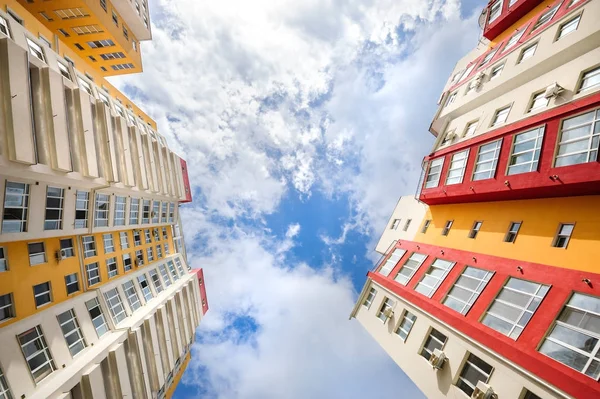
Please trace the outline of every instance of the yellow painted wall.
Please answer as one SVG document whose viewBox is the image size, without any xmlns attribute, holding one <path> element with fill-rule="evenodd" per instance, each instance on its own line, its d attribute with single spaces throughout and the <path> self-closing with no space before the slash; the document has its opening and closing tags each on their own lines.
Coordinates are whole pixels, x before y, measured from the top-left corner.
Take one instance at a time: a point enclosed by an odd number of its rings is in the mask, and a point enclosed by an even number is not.
<svg viewBox="0 0 600 399">
<path fill-rule="evenodd" d="M 174 376 L 172 385 L 169 387 L 166 393 L 166 397 L 167 399 L 171 399 L 181 379 L 181 378 L 185 371 L 191 358 L 191 356 L 190 352 L 188 352 L 182 364 L 178 373 Z"/>
<path fill-rule="evenodd" d="M 62 238 L 72 238 L 74 243 L 75 257 L 66 259 L 59 263 L 55 258 L 55 254 L 60 248 L 60 238 L 54 238 L 26 241 L 11 242 L 2 245 L 5 249 L 9 267 L 9 271 L 0 273 L 0 296 L 12 292 L 16 317 L 0 324 L 4 326 L 29 316 L 48 307 L 64 301 L 84 291 L 87 286 L 87 277 L 84 270 L 81 276 L 79 253 L 83 258 L 83 248 L 77 249 L 80 244 L 82 235 Z M 98 262 L 102 281 L 89 289 L 96 289 L 109 280 L 106 259 L 113 257 L 117 257 L 118 273 L 113 279 L 140 269 L 135 267 L 134 261 L 136 250 L 142 249 L 144 254 L 144 264 L 142 268 L 149 266 L 146 254 L 147 247 L 153 247 L 154 255 L 154 261 L 149 264 L 154 264 L 158 259 L 156 253 L 156 246 L 161 245 L 164 260 L 167 255 L 164 246 L 165 242 L 169 244 L 170 254 L 175 254 L 171 227 L 167 224 L 167 240 L 162 237 L 162 224 L 159 228 L 159 241 L 155 241 L 151 229 L 151 244 L 145 244 L 144 229 L 141 229 L 142 245 L 134 247 L 133 236 L 133 230 L 126 230 L 128 236 L 129 248 L 122 251 L 118 231 L 112 232 L 115 251 L 105 255 L 102 233 L 94 233 L 97 256 L 82 259 L 84 264 Z M 36 309 L 33 292 L 33 286 L 47 281 L 51 282 L 52 296 L 53 302 Z M 48 263 L 30 266 L 27 244 L 32 242 L 44 242 Z M 78 272 L 80 291 L 67 296 L 64 276 Z M 124 272 L 122 254 L 130 253 L 132 261 L 132 268 L 128 273 Z"/>
<path fill-rule="evenodd" d="M 545 8 L 554 3 L 557 0 L 545 0 L 537 6 L 524 16 L 495 38 L 490 42 L 490 46 L 492 47 L 501 42 L 508 37 L 513 35 L 517 29 L 518 29 L 525 23 L 535 15 Z"/>
<path fill-rule="evenodd" d="M 149 122 L 153 129 L 157 130 L 156 122 L 152 119 L 123 94 L 109 83 L 100 72 L 90 65 L 78 54 L 66 45 L 62 45 L 57 49 L 53 46 L 53 50 L 63 57 L 65 56 L 74 61 L 76 69 L 83 74 L 87 74 L 93 78 L 96 85 L 105 87 L 111 96 L 121 101 L 124 106 L 132 109 L 135 115 L 140 116 L 145 122 Z M 15 0 L 0 0 L 0 7 L 4 12 L 9 8 L 15 11 L 24 21 L 24 27 L 37 38 L 40 34 L 53 43 L 54 34 L 37 19 L 33 16 Z"/>
<path fill-rule="evenodd" d="M 479 253 L 561 267 L 600 273 L 600 266 L 595 252 L 600 248 L 600 196 L 584 196 L 582 197 L 550 198 L 544 199 L 440 205 L 430 207 L 424 219 L 432 219 L 431 225 L 425 234 L 421 233 L 421 227 L 415 237 L 415 241 Z M 555 248 L 551 246 L 560 222 L 565 223 L 575 223 L 574 231 L 567 248 Z M 511 221 L 523 221 L 515 243 L 505 243 L 504 239 Z M 475 239 L 467 238 L 475 220 L 483 221 L 482 228 Z M 455 220 L 448 236 L 442 236 L 441 232 L 447 220 Z"/>
</svg>

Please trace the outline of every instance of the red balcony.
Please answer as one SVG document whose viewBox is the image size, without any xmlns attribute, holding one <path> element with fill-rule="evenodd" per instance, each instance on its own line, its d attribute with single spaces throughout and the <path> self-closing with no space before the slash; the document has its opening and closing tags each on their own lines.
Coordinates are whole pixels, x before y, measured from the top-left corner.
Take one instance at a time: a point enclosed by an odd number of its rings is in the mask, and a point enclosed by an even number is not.
<svg viewBox="0 0 600 399">
<path fill-rule="evenodd" d="M 180 158 L 181 164 L 183 178 L 184 188 L 186 199 L 179 202 L 184 203 L 192 202 L 192 197 L 189 178 L 188 173 L 187 164 L 185 160 Z"/>
<path fill-rule="evenodd" d="M 439 151 L 427 157 L 428 164 L 419 199 L 429 205 L 456 203 L 526 199 L 600 194 L 600 164 L 597 151 L 599 138 L 597 133 L 600 128 L 600 93 L 598 93 L 533 116 Z M 591 122 L 586 159 L 577 159 L 579 163 L 562 166 L 567 163 L 564 154 L 570 154 L 572 147 L 561 130 L 568 131 L 568 124 L 563 128 L 563 122 L 576 116 L 598 110 Z M 519 149 L 514 142 L 521 133 L 533 131 L 541 128 L 542 136 L 537 138 L 539 143 L 533 147 L 539 148 L 539 156 L 537 162 L 532 162 L 525 170 L 520 167 Z M 495 146 L 491 143 L 497 143 L 498 149 L 496 167 L 490 172 L 490 176 L 481 177 L 482 164 L 476 169 L 479 152 Z M 462 172 L 462 179 L 453 176 L 460 175 L 460 171 L 450 165 L 455 154 L 460 154 L 468 150 L 466 162 Z M 438 163 L 443 162 L 439 175 L 438 184 L 434 185 L 437 175 L 435 165 L 432 169 L 432 162 Z M 568 159 L 573 160 L 575 155 Z M 519 136 L 520 141 L 524 136 Z M 486 148 L 480 148 L 489 144 Z"/>
<path fill-rule="evenodd" d="M 483 32 L 483 36 L 490 40 L 492 40 L 511 26 L 541 3 L 543 0 L 491 0 L 488 4 L 485 16 L 485 23 Z"/>
<path fill-rule="evenodd" d="M 203 269 L 199 268 L 200 269 L 193 269 L 192 272 L 197 274 L 200 293 L 201 298 L 202 314 L 205 315 L 209 308 L 207 298 L 206 290 L 203 273 Z"/>
</svg>

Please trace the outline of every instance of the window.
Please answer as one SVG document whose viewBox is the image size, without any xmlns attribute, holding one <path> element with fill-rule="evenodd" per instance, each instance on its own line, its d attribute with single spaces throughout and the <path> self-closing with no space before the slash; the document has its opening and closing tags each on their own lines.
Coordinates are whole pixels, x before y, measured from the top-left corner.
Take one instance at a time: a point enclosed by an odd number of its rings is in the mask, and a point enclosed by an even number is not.
<svg viewBox="0 0 600 399">
<path fill-rule="evenodd" d="M 389 298 L 386 297 L 382 303 L 381 307 L 377 313 L 377 317 L 385 323 L 387 321 L 388 317 L 386 314 L 387 311 L 392 309 L 394 305 L 394 301 L 393 301 Z"/>
<path fill-rule="evenodd" d="M 154 228 L 153 231 L 154 240 L 158 242 L 159 240 L 160 242 L 160 237 L 158 228 Z"/>
<path fill-rule="evenodd" d="M 561 223 L 552 244 L 553 247 L 562 248 L 566 248 L 572 234 L 574 228 L 574 224 L 565 224 Z"/>
<path fill-rule="evenodd" d="M 497 0 L 491 4 L 489 11 L 489 15 L 488 24 L 490 23 L 499 17 L 502 12 L 503 1 L 501 0 Z"/>
<path fill-rule="evenodd" d="M 425 188 L 430 188 L 438 186 L 444 161 L 443 157 L 434 160 L 430 162 L 425 184 Z"/>
<path fill-rule="evenodd" d="M 131 258 L 130 254 L 127 253 L 122 255 L 124 270 L 126 272 L 130 271 L 132 269 Z"/>
<path fill-rule="evenodd" d="M 68 239 L 61 239 L 60 241 L 61 255 L 63 258 L 68 258 L 73 257 L 75 256 L 73 244 L 73 240 L 70 238 L 66 238 Z"/>
<path fill-rule="evenodd" d="M 583 74 L 580 86 L 578 92 L 593 88 L 600 86 L 600 67 L 599 67 L 592 70 L 588 71 Z"/>
<path fill-rule="evenodd" d="M 600 331 L 598 327 L 600 320 L 600 298 L 578 293 L 574 293 L 563 309 L 551 330 L 539 349 L 540 352 L 596 380 L 600 377 Z"/>
<path fill-rule="evenodd" d="M 497 164 L 499 158 L 502 141 L 501 139 L 491 143 L 485 144 L 479 147 L 477 158 L 475 162 L 474 171 L 472 180 L 475 181 L 493 178 L 495 175 Z"/>
<path fill-rule="evenodd" d="M 86 347 L 86 343 L 82 334 L 75 314 L 72 308 L 67 311 L 57 315 L 57 319 L 70 352 L 72 356 L 76 355 Z"/>
<path fill-rule="evenodd" d="M 446 180 L 446 185 L 449 185 L 462 183 L 466 167 L 469 150 L 465 150 L 460 152 L 459 152 L 452 155 Z"/>
<path fill-rule="evenodd" d="M 506 122 L 509 113 L 510 111 L 511 107 L 510 105 L 503 108 L 497 110 L 494 116 L 491 126 L 492 127 L 499 125 Z"/>
<path fill-rule="evenodd" d="M 146 276 L 143 274 L 139 276 L 138 275 L 137 280 L 140 286 L 145 302 L 147 302 L 153 298 L 153 295 L 149 286 Z"/>
<path fill-rule="evenodd" d="M 431 221 L 430 219 L 425 220 L 425 221 L 421 230 L 421 234 L 422 232 L 423 234 L 427 232 L 429 225 L 430 227 Z"/>
<path fill-rule="evenodd" d="M 451 129 L 446 132 L 443 139 L 441 143 L 441 146 L 443 146 L 453 141 L 455 137 L 455 129 Z"/>
<path fill-rule="evenodd" d="M 84 258 L 92 257 L 97 255 L 96 251 L 95 242 L 94 236 L 84 236 L 83 238 L 82 236 L 82 241 L 84 249 Z"/>
<path fill-rule="evenodd" d="M 58 68 L 63 77 L 67 78 L 67 79 L 71 80 L 70 72 L 67 66 L 62 63 L 63 62 L 58 62 Z"/>
<path fill-rule="evenodd" d="M 126 40 L 127 39 L 128 41 L 129 37 L 127 28 L 123 25 L 123 34 Z"/>
<path fill-rule="evenodd" d="M 33 288 L 36 307 L 40 307 L 49 303 L 52 302 L 51 287 L 49 280 L 48 282 L 42 283 L 34 286 Z"/>
<path fill-rule="evenodd" d="M 167 262 L 169 270 L 174 281 L 178 280 L 179 278 L 179 277 L 175 269 L 174 263 L 172 261 L 168 261 L 170 262 Z"/>
<path fill-rule="evenodd" d="M 444 300 L 443 304 L 449 307 L 464 315 L 466 315 L 493 275 L 493 272 L 467 266 L 457 280 Z"/>
<path fill-rule="evenodd" d="M 532 31 L 534 31 L 538 28 L 550 21 L 554 16 L 562 4 L 562 2 L 559 2 L 558 4 L 544 12 L 533 26 Z"/>
<path fill-rule="evenodd" d="M 36 243 L 29 243 L 28 246 L 29 260 L 30 266 L 38 265 L 39 264 L 46 263 L 47 259 L 45 251 L 45 246 L 43 242 Z"/>
<path fill-rule="evenodd" d="M 59 28 L 58 31 L 65 37 L 70 37 L 70 34 L 68 32 L 61 28 Z M 83 49 L 78 43 L 74 44 L 79 47 L 81 47 L 80 50 Z"/>
<path fill-rule="evenodd" d="M 549 290 L 549 286 L 523 280 L 511 277 L 495 299 L 483 318 L 482 323 L 495 330 L 516 340 L 519 336 L 531 318 L 546 294 Z"/>
<path fill-rule="evenodd" d="M 514 46 L 520 39 L 523 35 L 527 27 L 528 26 L 526 26 L 514 34 L 508 41 L 506 45 L 502 51 L 506 51 Z"/>
<path fill-rule="evenodd" d="M 530 58 L 534 55 L 537 48 L 537 42 L 526 47 L 522 50 L 517 63 L 518 64 L 529 58 Z"/>
<path fill-rule="evenodd" d="M 490 81 L 496 78 L 501 74 L 505 64 L 503 63 L 492 68 L 491 72 L 490 73 Z"/>
<path fill-rule="evenodd" d="M 416 316 L 411 313 L 407 309 L 403 313 L 398 326 L 394 332 L 405 342 L 416 320 Z"/>
<path fill-rule="evenodd" d="M 453 220 L 448 220 L 445 225 L 440 235 L 447 236 L 452 226 L 453 222 Z"/>
<path fill-rule="evenodd" d="M 80 290 L 79 287 L 78 277 L 77 273 L 73 273 L 65 276 L 65 281 L 67 294 L 69 295 Z"/>
<path fill-rule="evenodd" d="M 114 288 L 104 293 L 105 298 L 112 318 L 115 324 L 117 324 L 124 320 L 127 316 L 124 309 L 121 298 L 116 288 Z"/>
<path fill-rule="evenodd" d="M 62 219 L 64 196 L 64 189 L 47 186 L 46 202 L 45 215 L 44 230 L 57 230 L 62 229 Z"/>
<path fill-rule="evenodd" d="M 408 219 L 405 223 L 405 225 L 403 229 L 403 231 L 407 231 L 412 221 L 412 219 Z"/>
<path fill-rule="evenodd" d="M 138 246 L 142 244 L 141 242 L 141 238 L 140 231 L 138 230 L 134 230 L 133 232 L 134 242 L 134 246 Z"/>
<path fill-rule="evenodd" d="M 452 104 L 455 100 L 457 96 L 457 92 L 453 92 L 455 93 L 450 94 L 446 102 L 446 107 Z"/>
<path fill-rule="evenodd" d="M 168 210 L 168 203 L 164 202 L 163 202 L 161 206 L 162 206 L 161 211 L 161 223 L 165 223 L 167 222 Z"/>
<path fill-rule="evenodd" d="M 2 227 L 2 233 L 6 233 L 27 232 L 28 205 L 29 199 L 29 184 L 19 183 L 7 181 L 5 189 L 4 205 Z"/>
<path fill-rule="evenodd" d="M 163 258 L 162 257 L 162 250 L 161 245 L 157 245 L 156 247 L 157 259 Z"/>
<path fill-rule="evenodd" d="M 543 91 L 537 93 L 533 95 L 529 108 L 528 112 L 531 112 L 539 109 L 544 108 L 548 105 L 550 99 L 545 97 L 545 93 Z"/>
<path fill-rule="evenodd" d="M 518 234 L 519 230 L 521 226 L 521 222 L 511 222 L 509 226 L 509 229 L 505 237 L 504 242 L 507 242 L 514 243 Z"/>
<path fill-rule="evenodd" d="M 114 226 L 124 226 L 125 224 L 125 215 L 126 201 L 126 197 L 120 196 L 116 196 L 115 199 Z"/>
<path fill-rule="evenodd" d="M 159 265 L 159 268 L 161 276 L 167 288 L 168 287 L 172 284 L 172 283 L 168 274 L 166 268 L 164 264 L 160 264 L 162 265 Z"/>
<path fill-rule="evenodd" d="M 115 45 L 113 41 L 109 39 L 104 39 L 106 40 L 91 41 L 86 42 L 91 49 L 98 48 L 110 47 Z M 84 47 L 80 48 L 83 49 L 83 48 Z"/>
<path fill-rule="evenodd" d="M 117 14 L 113 11 L 112 12 L 112 19 L 116 26 L 118 26 L 118 18 Z"/>
<path fill-rule="evenodd" d="M 125 282 L 122 286 L 123 286 L 123 290 L 126 296 L 132 312 L 136 312 L 135 311 L 142 306 L 141 305 L 133 280 L 130 280 Z"/>
<path fill-rule="evenodd" d="M 525 392 L 523 396 L 522 395 L 522 399 L 543 399 L 537 395 L 526 389 L 525 388 Z"/>
<path fill-rule="evenodd" d="M 427 255 L 416 253 L 411 254 L 411 255 L 400 269 L 394 279 L 396 281 L 405 286 L 410 280 L 425 260 L 427 257 Z"/>
<path fill-rule="evenodd" d="M 3 373 L 2 369 L 0 367 L 0 399 L 12 399 L 12 395 L 10 391 L 9 387 Z"/>
<path fill-rule="evenodd" d="M 544 127 L 542 126 L 514 136 L 514 140 L 508 167 L 507 175 L 511 175 L 530 172 L 537 171 L 538 165 L 544 133 Z"/>
<path fill-rule="evenodd" d="M 579 22 L 581 18 L 581 15 L 579 15 L 564 23 L 560 26 L 558 33 L 557 40 L 577 30 Z"/>
<path fill-rule="evenodd" d="M 600 110 L 593 111 L 564 120 L 561 128 L 557 155 L 555 161 L 555 167 L 565 166 L 596 161 L 598 156 L 598 145 L 600 137 Z"/>
<path fill-rule="evenodd" d="M 100 56 L 103 60 L 107 61 L 109 60 L 125 58 L 126 57 L 124 53 L 122 52 L 111 52 L 113 53 L 108 53 L 100 54 Z"/>
<path fill-rule="evenodd" d="M 144 265 L 144 261 L 143 252 L 142 250 L 138 250 L 134 253 L 136 254 L 137 264 L 138 267 Z"/>
<path fill-rule="evenodd" d="M 463 75 L 461 76 L 460 81 L 461 81 L 467 78 L 471 73 L 477 64 L 473 63 L 468 67 L 467 67 Z"/>
<path fill-rule="evenodd" d="M 157 272 L 156 269 L 153 269 L 149 271 L 149 274 L 154 285 L 156 292 L 159 293 L 163 291 L 162 283 L 161 282 Z"/>
<path fill-rule="evenodd" d="M 144 230 L 145 238 L 145 243 L 147 244 L 151 243 L 151 237 L 149 228 Z"/>
<path fill-rule="evenodd" d="M 99 273 L 99 269 L 98 262 L 93 263 L 85 265 L 88 285 L 88 287 L 90 287 L 100 282 L 101 281 L 101 277 Z"/>
<path fill-rule="evenodd" d="M 33 56 L 44 62 L 45 62 L 45 58 L 44 56 L 43 49 L 36 43 L 30 39 L 26 38 L 29 50 L 29 53 Z"/>
<path fill-rule="evenodd" d="M 472 239 L 475 239 L 482 226 L 482 222 L 480 221 L 475 221 L 470 232 L 468 237 Z"/>
<path fill-rule="evenodd" d="M 110 258 L 106 259 L 106 263 L 108 274 L 108 278 L 110 278 L 114 277 L 118 275 L 118 269 L 116 260 L 115 256 Z"/>
<path fill-rule="evenodd" d="M 51 42 L 40 34 L 39 33 L 38 38 L 42 43 L 43 43 L 49 48 L 50 48 L 51 50 L 52 46 Z"/>
<path fill-rule="evenodd" d="M 100 0 L 100 4 L 102 8 L 106 11 L 107 11 L 107 9 L 106 0 Z"/>
<path fill-rule="evenodd" d="M 62 19 L 72 19 L 83 18 L 89 16 L 88 12 L 83 8 L 71 8 L 67 9 L 63 9 L 55 10 L 54 12 Z"/>
<path fill-rule="evenodd" d="M 105 194 L 100 194 L 96 194 L 95 214 L 94 223 L 95 227 L 108 227 L 109 205 L 109 195 Z"/>
<path fill-rule="evenodd" d="M 0 272 L 8 271 L 8 262 L 6 253 L 4 247 L 0 247 Z"/>
<path fill-rule="evenodd" d="M 462 368 L 460 375 L 456 384 L 457 387 L 470 397 L 473 393 L 479 381 L 488 382 L 491 373 L 494 368 L 474 355 L 470 353 Z"/>
<path fill-rule="evenodd" d="M 50 374 L 56 369 L 50 352 L 47 345 L 40 325 L 38 325 L 24 332 L 18 336 L 19 343 L 23 354 L 33 378 L 36 383 L 38 383 Z"/>
<path fill-rule="evenodd" d="M 426 340 L 422 350 L 421 351 L 420 355 L 424 357 L 425 359 L 429 360 L 435 349 L 442 350 L 446 342 L 447 338 L 446 336 L 435 329 L 432 328 L 429 335 Z"/>
<path fill-rule="evenodd" d="M 164 240 L 167 240 L 168 238 L 167 228 L 166 227 L 162 227 L 162 235 Z"/>
<path fill-rule="evenodd" d="M 105 254 L 111 253 L 115 251 L 113 237 L 112 233 L 106 233 L 108 234 L 103 234 L 103 238 L 104 250 Z"/>
<path fill-rule="evenodd" d="M 97 298 L 94 298 L 86 302 L 86 306 L 88 310 L 91 319 L 97 333 L 98 337 L 100 337 L 109 330 L 108 326 L 105 319 L 101 308 L 99 302 Z"/>
<path fill-rule="evenodd" d="M 168 256 L 170 254 L 170 250 L 169 245 L 166 241 L 164 244 L 165 252 Z"/>
<path fill-rule="evenodd" d="M 88 225 L 89 196 L 89 192 L 81 191 L 77 190 L 76 193 L 75 223 L 75 228 L 86 228 Z"/>
<path fill-rule="evenodd" d="M 125 63 L 123 64 L 119 64 L 111 65 L 111 67 L 113 70 L 117 70 L 132 69 L 136 67 L 131 63 Z"/>
<path fill-rule="evenodd" d="M 128 236 L 126 231 L 123 231 L 119 233 L 120 241 L 120 245 L 122 250 L 130 248 L 129 247 L 128 240 Z"/>
<path fill-rule="evenodd" d="M 139 198 L 131 198 L 130 201 L 130 219 L 129 224 L 131 225 L 135 225 L 139 223 Z"/>
<path fill-rule="evenodd" d="M 76 34 L 81 35 L 91 34 L 102 33 L 103 31 L 102 27 L 98 25 L 86 25 L 82 26 L 72 27 L 73 30 Z"/>
<path fill-rule="evenodd" d="M 387 277 L 394 267 L 406 252 L 407 251 L 400 248 L 395 248 L 391 255 L 389 257 L 386 261 L 384 265 L 380 268 L 379 273 Z"/>
<path fill-rule="evenodd" d="M 150 262 L 154 260 L 154 257 L 152 247 L 148 247 L 147 250 L 147 256 L 148 262 Z"/>
<path fill-rule="evenodd" d="M 15 317 L 15 311 L 12 297 L 12 293 L 7 293 L 9 294 L 0 295 L 0 322 L 10 319 Z"/>
<path fill-rule="evenodd" d="M 369 292 L 362 305 L 368 308 L 370 308 L 371 305 L 376 295 L 377 291 L 373 288 L 371 287 Z"/>
<path fill-rule="evenodd" d="M 142 224 L 149 224 L 150 222 L 150 200 L 143 200 L 143 203 Z"/>
<path fill-rule="evenodd" d="M 490 51 L 482 60 L 478 67 L 479 68 L 481 68 L 483 66 L 488 64 L 494 56 L 496 54 L 497 50 L 492 50 L 494 51 Z"/>
<path fill-rule="evenodd" d="M 175 205 L 174 203 L 170 203 L 169 206 L 169 223 L 173 223 L 174 221 L 174 215 Z"/>
<path fill-rule="evenodd" d="M 431 298 L 434 293 L 450 271 L 451 271 L 455 263 L 441 259 L 435 259 L 425 274 L 415 288 L 416 291 L 426 296 Z"/>
<path fill-rule="evenodd" d="M 183 268 L 182 265 L 181 261 L 179 257 L 178 257 L 174 259 L 174 261 L 177 267 L 177 269 L 181 275 L 184 275 L 185 273 Z"/>
<path fill-rule="evenodd" d="M 471 136 L 475 133 L 478 123 L 478 119 L 477 121 L 469 122 L 466 127 L 463 137 L 467 137 Z"/>
<path fill-rule="evenodd" d="M 153 205 L 151 216 L 152 218 L 152 223 L 159 223 L 160 209 L 160 202 L 158 201 L 154 201 L 152 205 Z"/>
</svg>

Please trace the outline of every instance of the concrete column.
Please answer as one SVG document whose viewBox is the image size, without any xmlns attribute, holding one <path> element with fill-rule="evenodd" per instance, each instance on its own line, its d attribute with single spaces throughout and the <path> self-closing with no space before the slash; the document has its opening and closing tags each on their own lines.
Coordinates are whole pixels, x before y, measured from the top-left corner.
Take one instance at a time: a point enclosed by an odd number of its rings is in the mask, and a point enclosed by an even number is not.
<svg viewBox="0 0 600 399">
<path fill-rule="evenodd" d="M 102 371 L 100 364 L 93 364 L 82 376 L 81 383 L 83 398 L 86 399 L 107 399 L 107 397 L 104 385 Z"/>
</svg>

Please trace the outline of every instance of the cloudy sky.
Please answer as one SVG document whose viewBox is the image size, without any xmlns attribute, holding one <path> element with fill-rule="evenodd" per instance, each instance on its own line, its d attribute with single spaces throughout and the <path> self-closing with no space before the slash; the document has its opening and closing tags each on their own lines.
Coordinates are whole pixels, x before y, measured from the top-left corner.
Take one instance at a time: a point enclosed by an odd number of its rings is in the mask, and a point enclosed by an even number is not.
<svg viewBox="0 0 600 399">
<path fill-rule="evenodd" d="M 187 159 L 195 202 L 182 207 L 188 257 L 193 267 L 204 267 L 210 309 L 198 331 L 190 364 L 176 392 L 175 398 L 266 399 L 423 397 L 418 390 L 356 322 L 347 319 L 368 272 L 376 258 L 372 249 L 399 196 L 414 193 L 422 157 L 429 152 L 434 138 L 427 132 L 442 88 L 456 61 L 477 44 L 480 34 L 476 19 L 484 3 L 434 0 L 150 0 L 153 41 L 142 44 L 144 73 L 112 80 L 154 118 L 173 149 Z"/>
</svg>

